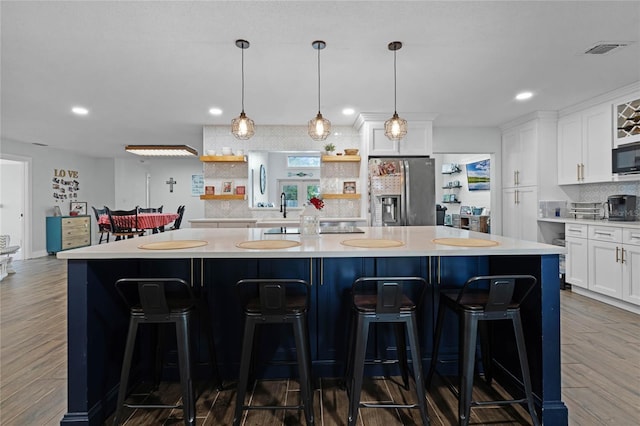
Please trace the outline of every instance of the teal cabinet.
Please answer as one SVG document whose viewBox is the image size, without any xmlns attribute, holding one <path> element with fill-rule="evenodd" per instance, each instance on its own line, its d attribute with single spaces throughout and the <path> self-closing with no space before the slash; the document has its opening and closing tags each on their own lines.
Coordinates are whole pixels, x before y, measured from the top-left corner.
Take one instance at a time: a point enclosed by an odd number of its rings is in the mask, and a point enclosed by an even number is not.
<svg viewBox="0 0 640 426">
<path fill-rule="evenodd" d="M 54 216 L 46 218 L 46 248 L 48 253 L 53 254 L 65 250 L 91 245 L 91 231 L 90 216 Z"/>
</svg>

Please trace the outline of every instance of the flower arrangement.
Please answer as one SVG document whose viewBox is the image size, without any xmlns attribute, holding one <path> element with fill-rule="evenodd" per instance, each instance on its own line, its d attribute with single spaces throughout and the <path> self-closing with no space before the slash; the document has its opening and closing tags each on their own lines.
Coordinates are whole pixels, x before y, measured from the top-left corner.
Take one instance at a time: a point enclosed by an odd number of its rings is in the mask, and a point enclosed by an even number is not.
<svg viewBox="0 0 640 426">
<path fill-rule="evenodd" d="M 321 199 L 316 197 L 312 197 L 309 201 L 317 210 L 322 210 L 323 206 L 324 208 L 324 203 Z"/>
</svg>

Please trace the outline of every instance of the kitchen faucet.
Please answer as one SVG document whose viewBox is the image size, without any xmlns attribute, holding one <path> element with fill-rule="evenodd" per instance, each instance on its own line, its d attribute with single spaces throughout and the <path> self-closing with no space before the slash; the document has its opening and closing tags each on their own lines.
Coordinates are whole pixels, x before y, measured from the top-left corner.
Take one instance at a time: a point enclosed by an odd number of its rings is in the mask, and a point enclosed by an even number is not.
<svg viewBox="0 0 640 426">
<path fill-rule="evenodd" d="M 280 205 L 280 212 L 284 213 L 283 214 L 283 218 L 286 218 L 286 196 L 285 192 L 282 192 L 280 196 L 281 200 Z"/>
</svg>

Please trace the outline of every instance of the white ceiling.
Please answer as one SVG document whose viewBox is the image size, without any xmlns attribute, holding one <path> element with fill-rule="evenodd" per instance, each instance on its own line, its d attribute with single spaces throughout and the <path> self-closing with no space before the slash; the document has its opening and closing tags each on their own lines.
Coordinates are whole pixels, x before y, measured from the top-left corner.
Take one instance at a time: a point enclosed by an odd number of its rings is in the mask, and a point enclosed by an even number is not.
<svg viewBox="0 0 640 426">
<path fill-rule="evenodd" d="M 227 125 L 240 111 L 240 51 L 233 42 L 240 37 L 252 42 L 245 52 L 245 111 L 259 125 L 303 125 L 317 113 L 317 54 L 310 42 L 322 38 L 328 45 L 321 53 L 322 113 L 336 125 L 352 125 L 356 116 L 343 116 L 342 108 L 352 106 L 357 112 L 393 113 L 393 53 L 386 48 L 389 41 L 400 40 L 405 45 L 397 54 L 397 108 L 400 115 L 417 112 L 438 114 L 434 126 L 496 126 L 535 110 L 558 110 L 640 80 L 640 2 L 636 1 L 504 1 L 500 2 L 370 1 L 179 1 L 173 2 L 5 1 L 1 1 L 1 119 L 2 139 L 50 146 L 105 157 L 128 156 L 123 150 L 125 144 L 187 144 L 202 150 L 202 125 Z M 583 55 L 584 50 L 601 41 L 626 41 L 632 45 L 606 55 Z M 514 101 L 515 93 L 524 90 L 534 91 L 534 98 L 524 103 Z M 69 110 L 77 104 L 89 108 L 89 116 L 75 117 Z M 207 113 L 212 106 L 224 109 L 218 118 Z"/>
</svg>

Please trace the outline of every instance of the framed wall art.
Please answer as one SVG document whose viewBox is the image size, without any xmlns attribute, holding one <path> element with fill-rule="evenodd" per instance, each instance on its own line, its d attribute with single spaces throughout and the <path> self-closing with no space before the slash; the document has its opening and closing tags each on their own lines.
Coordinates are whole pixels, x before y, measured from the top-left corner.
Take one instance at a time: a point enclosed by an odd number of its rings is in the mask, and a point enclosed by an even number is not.
<svg viewBox="0 0 640 426">
<path fill-rule="evenodd" d="M 222 193 L 225 194 L 232 194 L 233 192 L 233 182 L 231 181 L 224 181 L 222 184 Z"/>
<path fill-rule="evenodd" d="M 354 181 L 345 181 L 343 185 L 343 193 L 346 194 L 355 194 L 356 192 L 356 182 Z"/>
<path fill-rule="evenodd" d="M 72 215 L 86 215 L 87 213 L 87 202 L 78 202 L 74 201 L 70 203 L 70 213 L 76 213 Z"/>
</svg>

